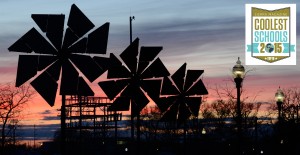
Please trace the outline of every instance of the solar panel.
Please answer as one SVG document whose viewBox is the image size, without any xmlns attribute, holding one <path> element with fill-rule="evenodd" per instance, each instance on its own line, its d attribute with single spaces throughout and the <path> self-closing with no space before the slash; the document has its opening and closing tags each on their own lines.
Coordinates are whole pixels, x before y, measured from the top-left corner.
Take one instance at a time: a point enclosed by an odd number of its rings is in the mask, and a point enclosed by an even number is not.
<svg viewBox="0 0 300 155">
<path fill-rule="evenodd" d="M 43 37 L 35 28 L 31 29 L 7 49 L 13 52 L 19 52 L 30 53 L 32 52 L 43 55 L 32 55 L 20 56 L 17 75 L 16 85 L 19 86 L 35 76 L 38 70 L 39 71 L 43 72 L 35 78 L 32 83 L 37 92 L 47 101 L 49 105 L 53 106 L 56 93 L 53 92 L 48 94 L 46 92 L 41 86 L 52 87 L 51 91 L 57 91 L 57 83 L 62 72 L 61 79 L 60 95 L 77 95 L 81 94 L 92 95 L 94 94 L 82 77 L 79 77 L 78 69 L 88 80 L 92 82 L 107 70 L 107 67 L 101 67 L 99 60 L 97 63 L 88 55 L 74 54 L 77 53 L 87 53 L 105 54 L 107 45 L 109 27 L 109 23 L 104 24 L 90 33 L 87 38 L 82 37 L 95 27 L 95 26 L 83 13 L 74 3 L 71 7 L 65 34 L 63 36 L 65 15 L 61 14 L 32 14 L 32 18 L 44 34 L 45 32 L 48 40 Z M 94 49 L 100 47 L 101 52 Z M 41 77 L 47 78 L 44 81 Z M 43 82 L 50 82 L 44 84 Z M 52 84 L 54 86 L 48 86 Z"/>
</svg>

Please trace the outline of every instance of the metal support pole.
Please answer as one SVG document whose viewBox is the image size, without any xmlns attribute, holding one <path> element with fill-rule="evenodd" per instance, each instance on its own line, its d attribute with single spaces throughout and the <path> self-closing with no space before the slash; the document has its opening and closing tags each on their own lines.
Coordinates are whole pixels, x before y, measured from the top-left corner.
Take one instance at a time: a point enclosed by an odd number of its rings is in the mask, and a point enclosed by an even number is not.
<svg viewBox="0 0 300 155">
<path fill-rule="evenodd" d="M 66 154 L 65 149 L 66 149 L 65 146 L 66 148 L 65 143 L 66 137 L 65 133 L 66 121 L 65 123 L 66 117 L 66 112 L 65 107 L 66 103 L 65 105 L 66 96 L 64 95 L 62 95 L 62 99 L 61 112 L 61 154 L 64 155 Z"/>
<path fill-rule="evenodd" d="M 130 17 L 132 16 L 129 17 L 130 29 L 130 45 L 132 42 L 132 20 L 136 19 L 133 17 L 135 16 Z"/>
<path fill-rule="evenodd" d="M 241 84 L 243 80 L 243 79 L 238 77 L 234 79 L 235 83 L 236 83 L 237 93 L 237 119 L 238 135 L 238 147 L 239 147 L 238 149 L 240 154 L 242 153 L 241 150 L 242 134 L 242 130 L 241 132 L 242 124 L 241 126 L 242 121 L 241 106 L 240 97 L 241 93 L 240 95 L 241 91 L 240 93 Z"/>
<path fill-rule="evenodd" d="M 35 142 L 36 130 L 35 125 L 34 123 L 34 129 L 33 140 L 34 142 L 33 147 L 35 150 Z M 14 138 L 14 140 L 15 140 L 15 139 Z"/>
<path fill-rule="evenodd" d="M 133 115 L 134 117 L 133 113 L 134 114 L 133 110 L 133 106 L 131 102 L 131 138 L 133 142 L 134 138 L 134 118 Z M 130 29 L 130 45 L 132 42 L 132 21 L 134 18 L 134 16 L 130 17 L 132 16 L 129 17 Z"/>
<path fill-rule="evenodd" d="M 280 148 L 280 154 L 282 154 L 282 141 L 283 143 L 282 136 L 282 111 L 281 113 L 282 109 L 282 102 L 280 101 L 275 102 L 277 103 L 278 113 L 278 129 L 279 139 L 280 145 L 279 150 Z"/>
<path fill-rule="evenodd" d="M 277 103 L 278 111 L 278 120 L 280 124 L 282 117 L 281 115 L 283 114 L 281 114 L 282 112 L 281 113 L 282 109 L 282 102 L 278 101 L 279 102 L 275 102 Z"/>
<path fill-rule="evenodd" d="M 137 140 L 139 143 L 140 139 L 140 112 L 137 112 Z"/>
<path fill-rule="evenodd" d="M 115 127 L 115 140 L 117 143 L 118 138 L 117 140 L 117 125 L 118 127 L 117 123 L 118 119 L 118 115 L 116 111 L 114 111 L 114 115 Z"/>
<path fill-rule="evenodd" d="M 253 118 L 255 119 L 255 150 L 258 151 L 258 118 L 257 117 Z"/>
<path fill-rule="evenodd" d="M 93 107 L 94 116 L 93 123 L 94 139 L 95 138 L 96 128 L 96 107 Z"/>
<path fill-rule="evenodd" d="M 134 16 L 131 17 L 130 15 L 129 20 L 129 27 L 130 41 L 130 45 L 132 42 L 132 20 L 134 20 Z"/>
<path fill-rule="evenodd" d="M 13 144 L 15 147 L 16 143 L 16 124 L 14 124 L 13 127 Z"/>
<path fill-rule="evenodd" d="M 78 96 L 79 110 L 79 139 L 81 144 L 82 136 L 82 118 L 83 120 L 82 113 L 82 96 Z"/>
<path fill-rule="evenodd" d="M 296 108 L 297 111 L 296 116 L 296 123 L 300 122 L 299 121 L 299 105 L 297 103 Z"/>
</svg>

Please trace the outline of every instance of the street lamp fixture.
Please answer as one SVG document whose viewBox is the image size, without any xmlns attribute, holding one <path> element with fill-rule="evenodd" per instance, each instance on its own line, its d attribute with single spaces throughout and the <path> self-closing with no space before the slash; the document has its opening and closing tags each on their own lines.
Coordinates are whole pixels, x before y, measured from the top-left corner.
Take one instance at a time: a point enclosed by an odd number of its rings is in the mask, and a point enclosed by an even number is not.
<svg viewBox="0 0 300 155">
<path fill-rule="evenodd" d="M 275 93 L 275 98 L 276 102 L 283 102 L 284 98 L 284 94 L 280 87 L 276 90 L 278 91 Z"/>
<path fill-rule="evenodd" d="M 243 65 L 242 65 L 239 56 L 238 59 L 232 70 L 233 76 L 235 80 L 236 83 L 239 82 L 239 87 L 241 87 L 241 83 L 245 75 L 245 69 Z M 236 79 L 238 80 L 240 81 L 236 81 Z"/>
<path fill-rule="evenodd" d="M 280 86 L 277 90 L 277 92 L 275 94 L 275 99 L 277 104 L 278 110 L 278 118 L 280 121 L 281 117 L 281 114 L 282 106 L 284 99 L 284 94 L 282 90 L 281 91 Z"/>
<path fill-rule="evenodd" d="M 206 134 L 206 131 L 204 127 L 201 132 L 203 136 L 204 135 Z"/>
<path fill-rule="evenodd" d="M 242 65 L 239 56 L 238 59 L 235 65 L 233 66 L 232 71 L 233 77 L 236 85 L 237 91 L 237 122 L 238 132 L 239 146 L 241 142 L 241 125 L 242 119 L 241 110 L 240 93 L 241 93 L 240 89 L 242 85 L 243 79 L 245 75 L 245 69 L 243 65 Z M 240 145 L 239 148 L 239 149 L 241 149 Z"/>
</svg>

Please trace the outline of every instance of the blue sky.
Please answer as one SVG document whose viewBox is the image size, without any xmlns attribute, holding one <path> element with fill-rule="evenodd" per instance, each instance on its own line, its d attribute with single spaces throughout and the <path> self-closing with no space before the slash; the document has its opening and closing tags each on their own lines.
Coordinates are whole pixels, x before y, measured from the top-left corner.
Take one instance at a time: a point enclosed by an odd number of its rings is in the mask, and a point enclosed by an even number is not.
<svg viewBox="0 0 300 155">
<path fill-rule="evenodd" d="M 188 69 L 204 69 L 203 80 L 208 88 L 221 83 L 225 80 L 231 77 L 231 69 L 239 56 L 244 64 L 245 42 L 245 4 L 250 3 L 291 3 L 297 5 L 297 49 L 299 49 L 300 6 L 300 2 L 295 0 L 236 0 L 226 1 L 188 0 L 184 1 L 180 0 L 115 0 L 105 1 L 91 0 L 87 1 L 81 0 L 13 0 L 0 0 L 0 73 L 1 83 L 11 82 L 15 78 L 16 74 L 18 57 L 19 53 L 8 52 L 7 48 L 29 30 L 33 27 L 39 29 L 35 23 L 31 18 L 31 14 L 65 14 L 67 20 L 71 5 L 76 4 L 93 23 L 98 27 L 106 22 L 110 22 L 108 49 L 106 56 L 112 53 L 117 55 L 125 49 L 129 44 L 129 16 L 135 16 L 133 23 L 133 38 L 140 37 L 140 46 L 164 46 L 159 56 L 172 74 L 186 61 Z M 300 78 L 299 59 L 300 55 L 297 54 L 297 66 L 244 66 L 248 69 L 255 69 L 248 76 L 243 85 L 252 91 L 262 90 L 260 99 L 268 101 L 274 94 L 279 85 L 284 88 L 295 86 L 299 86 Z M 57 107 L 51 108 L 44 102 L 45 105 L 34 105 L 42 108 L 37 113 L 41 114 L 46 110 L 55 111 Z"/>
<path fill-rule="evenodd" d="M 75 3 L 88 17 L 96 26 L 100 26 L 105 22 L 111 22 L 108 49 L 108 53 L 116 53 L 120 52 L 128 45 L 129 39 L 129 34 L 128 19 L 131 14 L 137 19 L 133 21 L 133 37 L 140 37 L 140 45 L 154 45 L 163 46 L 164 50 L 160 53 L 160 57 L 165 60 L 166 65 L 174 69 L 179 67 L 183 62 L 187 62 L 189 68 L 204 68 L 207 74 L 214 76 L 223 75 L 224 67 L 235 61 L 236 57 L 240 56 L 244 61 L 244 20 L 245 12 L 244 8 L 246 3 L 261 3 L 261 0 L 243 1 L 238 0 L 226 1 L 205 1 L 201 0 L 173 1 L 169 0 L 161 1 L 156 0 L 136 1 L 132 0 L 118 1 L 116 0 L 101 2 L 93 0 L 89 1 L 64 1 L 60 0 L 44 1 L 33 0 L 23 1 L 18 1 L 14 0 L 10 1 L 5 0 L 0 2 L 1 7 L 0 16 L 0 46 L 1 54 L 10 58 L 2 57 L 0 61 L 16 61 L 15 55 L 7 53 L 7 49 L 11 44 L 32 27 L 37 27 L 30 16 L 35 13 L 56 14 L 65 14 L 67 19 L 71 4 Z M 264 3 L 275 3 L 279 2 L 290 3 L 296 3 L 296 1 L 283 1 L 265 0 Z M 274 71 L 273 67 L 268 67 L 267 70 Z M 233 65 L 228 65 L 228 70 Z M 176 60 L 181 60 L 181 64 Z"/>
<path fill-rule="evenodd" d="M 128 19 L 130 15 L 135 16 L 136 20 L 133 21 L 133 37 L 140 37 L 140 45 L 148 45 L 163 46 L 164 50 L 160 54 L 166 65 L 174 70 L 186 61 L 189 68 L 196 69 L 205 69 L 205 76 L 225 76 L 224 71 L 228 72 L 238 56 L 244 60 L 244 30 L 245 26 L 244 19 L 245 12 L 244 8 L 246 3 L 261 3 L 261 0 L 243 1 L 237 0 L 222 2 L 224 1 L 201 1 L 203 0 L 173 1 L 169 0 L 161 1 L 150 0 L 144 1 L 136 1 L 132 0 L 120 1 L 115 0 L 102 2 L 96 1 L 63 1 L 59 0 L 49 1 L 28 0 L 28 1 L 0 1 L 1 8 L 0 15 L 0 48 L 2 57 L 0 60 L 6 62 L 13 65 L 17 60 L 14 54 L 8 53 L 7 48 L 23 34 L 33 27 L 37 27 L 30 16 L 35 13 L 56 14 L 65 14 L 67 18 L 71 4 L 75 3 L 88 17 L 96 26 L 100 26 L 105 22 L 111 22 L 108 49 L 108 53 L 116 53 L 120 52 L 128 45 L 129 39 L 129 34 Z M 297 67 L 255 67 L 265 73 L 274 74 L 276 69 L 282 69 L 284 73 L 294 71 Z M 264 3 L 276 3 L 280 2 L 289 3 L 296 3 L 296 1 L 283 1 L 265 0 Z M 7 63 L 1 63 L 1 67 L 5 64 L 7 67 Z"/>
</svg>

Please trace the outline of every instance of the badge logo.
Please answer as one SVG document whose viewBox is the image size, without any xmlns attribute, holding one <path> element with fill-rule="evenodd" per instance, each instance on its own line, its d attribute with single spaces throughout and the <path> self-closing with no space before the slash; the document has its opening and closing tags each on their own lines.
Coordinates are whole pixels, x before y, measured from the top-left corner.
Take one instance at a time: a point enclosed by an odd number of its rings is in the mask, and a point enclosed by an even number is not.
<svg viewBox="0 0 300 155">
<path fill-rule="evenodd" d="M 245 37 L 246 45 L 246 61 L 245 65 L 296 65 L 296 53 L 295 49 L 296 43 L 296 4 L 246 4 L 246 17 L 245 21 L 246 27 Z"/>
</svg>

